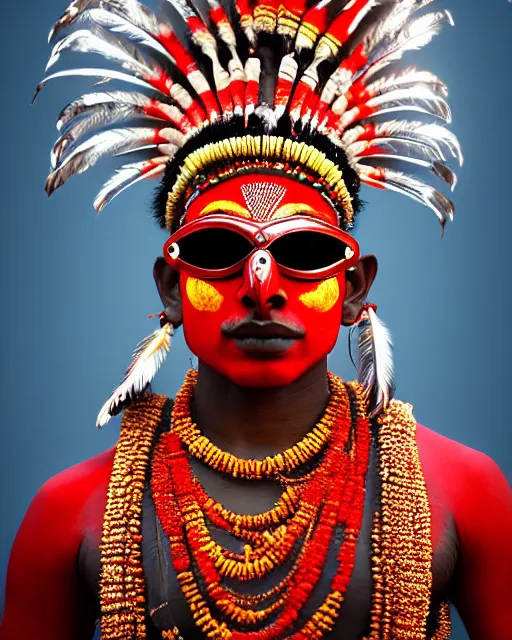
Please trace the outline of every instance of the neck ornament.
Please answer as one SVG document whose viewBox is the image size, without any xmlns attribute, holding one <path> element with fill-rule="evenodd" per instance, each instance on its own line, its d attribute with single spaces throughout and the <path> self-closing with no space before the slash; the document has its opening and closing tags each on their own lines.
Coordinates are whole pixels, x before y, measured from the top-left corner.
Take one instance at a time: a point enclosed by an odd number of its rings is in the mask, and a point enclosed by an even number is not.
<svg viewBox="0 0 512 640">
<path fill-rule="evenodd" d="M 163 435 L 156 447 L 152 467 L 152 490 L 157 514 L 170 541 L 172 561 L 183 593 L 197 626 L 206 637 L 225 640 L 269 640 L 286 636 L 296 640 L 321 636 L 334 626 L 354 565 L 356 545 L 361 524 L 370 439 L 369 424 L 364 414 L 351 411 L 351 407 L 362 403 L 362 392 L 357 385 L 346 385 L 335 376 L 329 375 L 331 395 L 325 413 L 313 430 L 298 443 L 281 454 L 261 460 L 242 460 L 213 446 L 191 421 L 190 404 L 196 377 L 190 373 L 175 401 L 171 431 Z M 265 513 L 252 516 L 233 513 L 212 499 L 192 474 L 189 456 L 193 455 L 215 469 L 236 477 L 258 480 L 264 477 L 277 477 L 284 472 L 297 471 L 321 451 L 323 453 L 314 472 L 308 474 L 303 483 L 287 487 L 274 508 Z M 337 556 L 338 568 L 332 580 L 329 594 L 308 620 L 301 620 L 299 615 L 318 583 L 336 528 L 343 528 L 344 534 Z M 292 567 L 283 580 L 270 589 L 261 582 L 261 593 L 249 597 L 228 584 L 261 580 L 293 557 Z M 210 524 L 223 529 L 243 543 L 244 553 L 234 553 L 216 542 L 209 531 Z"/>
<path fill-rule="evenodd" d="M 183 385 L 175 399 L 173 415 L 173 431 L 184 446 L 189 454 L 217 471 L 236 477 L 248 479 L 256 479 L 278 477 L 278 475 L 292 472 L 321 452 L 329 441 L 333 432 L 333 426 L 339 418 L 341 390 L 339 384 L 334 383 L 334 376 L 330 376 L 329 381 L 331 394 L 330 399 L 322 417 L 312 430 L 293 446 L 280 453 L 262 460 L 252 459 L 243 459 L 220 449 L 201 433 L 191 416 L 191 407 L 193 392 L 197 379 L 197 371 L 191 370 L 187 374 Z"/>
<path fill-rule="evenodd" d="M 142 561 L 142 498 L 144 485 L 151 472 L 151 488 L 156 510 L 169 539 L 173 566 L 196 624 L 204 636 L 212 639 L 265 640 L 321 638 L 332 629 L 341 608 L 353 569 L 361 522 L 370 442 L 370 433 L 361 386 L 330 376 L 331 397 L 338 397 L 328 439 L 315 460 L 315 470 L 304 473 L 305 464 L 295 467 L 293 485 L 278 471 L 273 477 L 283 485 L 283 494 L 270 511 L 255 515 L 236 514 L 211 498 L 191 472 L 189 451 L 174 429 L 157 438 L 170 419 L 170 401 L 162 396 L 148 394 L 139 399 L 125 414 L 113 464 L 104 519 L 101 552 L 102 568 L 100 586 L 102 640 L 145 640 L 147 636 L 147 612 L 145 576 Z M 450 636 L 449 604 L 444 601 L 431 618 L 435 629 L 427 634 L 427 617 L 431 608 L 432 560 L 429 502 L 416 444 L 416 426 L 411 406 L 396 400 L 378 417 L 377 459 L 380 493 L 371 533 L 372 605 L 367 640 L 447 640 Z M 302 613 L 325 564 L 327 550 L 338 527 L 344 534 L 337 556 L 337 565 L 327 596 L 307 620 Z M 210 534 L 211 525 L 224 530 L 242 543 L 243 553 L 235 553 L 218 544 Z M 280 583 L 261 581 L 285 560 L 291 568 Z M 162 631 L 162 638 L 183 640 L 177 627 Z M 249 596 L 242 585 L 249 580 L 255 588 Z"/>
</svg>

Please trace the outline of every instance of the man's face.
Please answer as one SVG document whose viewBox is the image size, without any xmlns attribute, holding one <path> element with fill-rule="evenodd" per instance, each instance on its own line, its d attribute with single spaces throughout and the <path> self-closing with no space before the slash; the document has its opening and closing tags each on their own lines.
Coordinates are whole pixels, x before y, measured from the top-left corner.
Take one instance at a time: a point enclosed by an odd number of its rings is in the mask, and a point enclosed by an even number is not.
<svg viewBox="0 0 512 640">
<path fill-rule="evenodd" d="M 183 323 L 186 342 L 193 353 L 201 360 L 238 385 L 254 387 L 268 387 L 286 385 L 294 381 L 327 355 L 335 345 L 342 317 L 342 305 L 345 294 L 345 272 L 323 280 L 301 280 L 284 275 L 271 255 L 265 251 L 258 251 L 250 256 L 237 274 L 221 279 L 199 279 L 188 274 L 183 269 L 180 275 L 180 288 L 183 305 Z M 303 214 L 337 226 L 336 212 L 317 190 L 290 178 L 255 174 L 235 177 L 210 188 L 191 201 L 186 216 L 186 223 L 220 213 L 261 223 Z"/>
</svg>

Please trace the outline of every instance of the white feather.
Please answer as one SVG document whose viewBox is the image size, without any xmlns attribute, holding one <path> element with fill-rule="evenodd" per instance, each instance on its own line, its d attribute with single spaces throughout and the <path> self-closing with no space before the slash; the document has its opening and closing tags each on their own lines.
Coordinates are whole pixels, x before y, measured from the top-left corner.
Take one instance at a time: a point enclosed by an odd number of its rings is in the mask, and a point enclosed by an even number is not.
<svg viewBox="0 0 512 640">
<path fill-rule="evenodd" d="M 53 169 L 62 163 L 66 157 L 73 149 L 76 143 L 93 129 L 97 129 L 115 124 L 133 117 L 137 114 L 140 118 L 149 119 L 144 116 L 131 105 L 112 105 L 112 103 L 105 103 L 96 106 L 93 111 L 89 111 L 87 117 L 81 118 L 73 126 L 68 126 L 61 136 L 57 140 L 51 152 L 51 164 Z"/>
<path fill-rule="evenodd" d="M 448 219 L 452 222 L 454 213 L 454 206 L 452 202 L 442 194 L 431 186 L 416 178 L 395 170 L 379 167 L 379 170 L 384 174 L 384 178 L 380 180 L 371 177 L 371 173 L 372 168 L 358 163 L 355 167 L 362 182 L 369 185 L 387 189 L 406 195 L 430 208 L 435 213 L 439 220 L 443 229 Z"/>
<path fill-rule="evenodd" d="M 149 102 L 149 98 L 145 95 L 137 92 L 119 91 L 114 91 L 110 92 L 96 92 L 82 95 L 81 97 L 68 104 L 61 112 L 56 126 L 58 131 L 62 130 L 68 122 L 94 108 L 101 105 L 111 104 L 113 108 L 119 106 L 128 105 L 142 108 Z"/>
<path fill-rule="evenodd" d="M 454 134 L 443 126 L 434 123 L 426 124 L 420 121 L 396 120 L 391 120 L 375 124 L 373 139 L 377 145 L 380 138 L 388 138 L 404 140 L 413 140 L 436 149 L 442 157 L 447 153 L 463 165 L 463 158 L 460 144 Z M 365 135 L 365 129 L 361 124 L 347 129 L 343 135 L 341 143 L 344 148 L 348 148 Z"/>
<path fill-rule="evenodd" d="M 439 95 L 427 85 L 415 85 L 414 87 L 395 89 L 370 98 L 366 103 L 368 106 L 373 107 L 395 103 L 399 106 L 401 103 L 408 104 L 424 104 L 429 108 L 432 103 L 439 105 L 439 109 L 433 109 L 440 112 L 443 119 L 450 120 L 450 110 L 444 98 Z"/>
<path fill-rule="evenodd" d="M 121 384 L 116 388 L 102 407 L 97 418 L 97 426 L 102 427 L 114 416 L 118 413 L 143 392 L 151 382 L 165 360 L 170 347 L 173 330 L 171 323 L 166 323 L 163 327 L 157 330 L 137 345 L 132 357 L 132 361 Z"/>
<path fill-rule="evenodd" d="M 431 12 L 417 18 L 407 20 L 410 16 L 411 11 L 402 13 L 392 13 L 390 18 L 377 27 L 366 39 L 366 47 L 369 60 L 368 65 L 356 74 L 356 78 L 364 75 L 365 81 L 392 62 L 400 60 L 405 52 L 420 49 L 429 44 L 433 37 L 439 33 L 445 22 L 452 23 L 451 15 L 447 12 Z"/>
<path fill-rule="evenodd" d="M 62 15 L 50 31 L 48 39 L 49 43 L 62 28 L 72 25 L 75 21 L 80 20 L 86 11 L 97 8 L 108 11 L 128 19 L 133 25 L 143 29 L 149 33 L 158 33 L 158 21 L 154 13 L 147 7 L 143 5 L 137 0 L 74 0 Z"/>
<path fill-rule="evenodd" d="M 72 33 L 57 43 L 53 49 L 45 70 L 48 71 L 58 60 L 62 52 L 68 49 L 75 52 L 92 53 L 100 55 L 107 59 L 116 61 L 125 69 L 139 76 L 154 76 L 158 70 L 150 67 L 140 60 L 135 57 L 136 52 L 134 50 L 128 51 L 118 43 L 108 41 L 105 36 L 108 32 L 99 35 L 87 29 L 82 29 Z"/>
<path fill-rule="evenodd" d="M 421 135 L 436 141 L 439 144 L 445 146 L 462 167 L 464 160 L 460 144 L 454 133 L 445 128 L 434 123 L 429 124 L 422 124 L 422 126 L 418 128 L 417 132 Z"/>
<path fill-rule="evenodd" d="M 430 170 L 433 174 L 441 179 L 449 185 L 453 192 L 458 180 L 456 174 L 448 167 L 442 163 L 435 161 L 433 162 L 427 161 L 417 158 L 388 153 L 381 153 L 379 154 L 374 154 L 370 157 L 366 156 L 359 158 L 355 158 L 354 161 L 360 167 L 360 160 L 368 160 L 372 158 L 397 161 L 402 163 L 411 164 Z"/>
<path fill-rule="evenodd" d="M 392 353 L 392 341 L 390 333 L 385 324 L 380 320 L 370 305 L 365 312 L 361 321 L 358 326 L 359 332 L 359 349 L 358 380 L 367 390 L 371 402 L 367 412 L 370 418 L 386 408 L 393 396 L 395 387 L 394 382 L 394 371 Z"/>
<path fill-rule="evenodd" d="M 114 70 L 108 69 L 86 68 L 76 68 L 57 72 L 45 77 L 38 85 L 32 103 L 39 93 L 46 85 L 51 80 L 64 77 L 81 76 L 113 79 L 137 85 L 153 92 L 157 91 L 161 94 L 167 97 L 167 94 L 157 89 L 147 82 L 135 76 Z"/>
<path fill-rule="evenodd" d="M 443 97 L 447 97 L 448 91 L 446 85 L 435 75 L 427 71 L 418 70 L 413 67 L 375 80 L 367 85 L 366 90 L 372 96 L 405 86 L 411 86 L 428 85 L 435 94 Z"/>
<path fill-rule="evenodd" d="M 65 183 L 71 176 L 85 172 L 89 168 L 95 165 L 99 159 L 109 154 L 113 155 L 117 153 L 132 151 L 144 145 L 157 145 L 153 141 L 157 130 L 153 128 L 133 127 L 135 128 L 115 129 L 99 133 L 77 146 L 49 176 L 46 185 L 47 192 L 51 193 Z"/>
<path fill-rule="evenodd" d="M 372 118 L 389 113 L 396 113 L 406 111 L 418 112 L 433 116 L 447 123 L 451 123 L 451 112 L 449 106 L 445 100 L 431 92 L 427 87 L 416 87 L 408 89 L 399 89 L 374 97 L 367 101 L 365 105 L 374 109 L 371 114 Z M 361 104 L 343 113 L 340 118 L 340 127 L 343 132 L 355 123 L 368 117 L 363 110 L 361 118 Z"/>
<path fill-rule="evenodd" d="M 168 158 L 162 157 L 158 159 L 163 162 L 156 166 L 151 170 L 143 174 L 142 171 L 147 164 L 146 160 L 136 163 L 132 163 L 125 165 L 117 170 L 115 174 L 106 182 L 96 197 L 93 204 L 95 211 L 99 213 L 108 204 L 124 190 L 142 180 L 152 178 L 163 173 L 165 170 Z"/>
<path fill-rule="evenodd" d="M 112 32 L 126 37 L 133 41 L 146 46 L 158 52 L 169 60 L 174 64 L 175 61 L 166 49 L 153 36 L 123 17 L 102 9 L 90 9 L 88 13 L 93 21 Z"/>
<path fill-rule="evenodd" d="M 355 158 L 359 156 L 369 159 L 373 158 L 378 153 L 385 155 L 391 154 L 414 157 L 420 158 L 429 162 L 437 161 L 442 162 L 446 160 L 437 144 L 427 144 L 426 142 L 414 139 L 405 139 L 396 137 L 380 137 L 370 140 L 358 141 L 346 147 L 346 152 L 351 156 Z"/>
</svg>

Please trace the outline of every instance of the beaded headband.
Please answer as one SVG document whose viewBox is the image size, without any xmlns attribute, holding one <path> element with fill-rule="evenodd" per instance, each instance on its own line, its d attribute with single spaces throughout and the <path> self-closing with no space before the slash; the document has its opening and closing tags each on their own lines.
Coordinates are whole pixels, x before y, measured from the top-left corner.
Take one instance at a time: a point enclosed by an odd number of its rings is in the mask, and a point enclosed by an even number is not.
<svg viewBox="0 0 512 640">
<path fill-rule="evenodd" d="M 85 76 L 135 85 L 139 91 L 111 89 L 85 94 L 62 110 L 57 125 L 60 135 L 51 153 L 52 169 L 45 186 L 49 195 L 75 174 L 83 172 L 104 156 L 144 153 L 146 158 L 122 165 L 97 195 L 93 205 L 98 212 L 123 190 L 148 177 L 164 177 L 155 200 L 155 214 L 161 226 L 171 231 L 193 186 L 217 168 L 225 177 L 241 169 L 271 167 L 296 175 L 302 172 L 320 185 L 339 211 L 341 225 L 349 230 L 359 208 L 358 191 L 361 183 L 402 193 L 432 208 L 442 224 L 453 217 L 454 207 L 450 200 L 419 176 L 411 175 L 398 168 L 424 169 L 454 188 L 457 178 L 446 162 L 450 158 L 463 162 L 457 138 L 442 125 L 451 122 L 446 86 L 433 74 L 413 68 L 397 69 L 396 64 L 407 51 L 423 48 L 451 17 L 447 11 L 422 11 L 433 0 L 284 0 L 234 0 L 226 7 L 217 0 L 205 0 L 204 7 L 195 0 L 164 0 L 159 15 L 137 0 L 74 0 L 49 33 L 54 46 L 47 68 L 53 66 L 65 50 L 95 53 L 119 64 L 123 70 L 79 68 L 55 72 L 41 80 L 37 92 L 51 79 L 67 76 Z M 419 114 L 416 119 L 393 119 L 412 112 Z"/>
<path fill-rule="evenodd" d="M 285 170 L 286 165 L 299 167 L 310 175 L 316 175 L 325 187 L 335 207 L 345 212 L 344 221 L 347 226 L 351 225 L 354 215 L 350 194 L 342 177 L 343 173 L 339 166 L 315 148 L 305 143 L 268 135 L 254 137 L 249 135 L 225 140 L 205 146 L 187 156 L 172 190 L 168 192 L 167 198 L 165 227 L 170 230 L 174 225 L 177 204 L 181 201 L 188 186 L 197 176 L 210 166 L 215 165 L 219 166 L 225 162 L 236 170 L 237 166 L 244 167 L 244 160 L 256 160 L 260 157 L 266 158 L 272 168 Z M 257 170 L 257 165 L 251 165 Z"/>
</svg>

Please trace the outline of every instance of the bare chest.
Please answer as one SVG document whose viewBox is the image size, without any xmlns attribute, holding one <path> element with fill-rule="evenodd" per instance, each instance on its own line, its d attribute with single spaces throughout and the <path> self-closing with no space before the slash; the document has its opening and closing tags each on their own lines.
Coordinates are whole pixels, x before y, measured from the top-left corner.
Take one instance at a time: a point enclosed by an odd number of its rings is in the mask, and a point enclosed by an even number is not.
<svg viewBox="0 0 512 640">
<path fill-rule="evenodd" d="M 180 589 L 170 558 L 168 541 L 156 516 L 149 491 L 144 497 L 143 518 L 143 559 L 146 578 L 150 638 L 159 638 L 161 630 L 177 626 L 185 640 L 201 638 Z M 372 592 L 371 569 L 371 526 L 378 499 L 377 475 L 373 456 L 368 471 L 363 519 L 357 546 L 355 565 L 342 608 L 333 631 L 325 638 L 343 638 L 347 640 L 360 640 L 368 631 Z M 265 484 L 235 481 L 220 476 L 198 466 L 195 472 L 212 497 L 237 513 L 259 513 L 271 508 L 279 496 L 280 488 L 270 483 Z M 433 603 L 443 598 L 456 562 L 456 537 L 453 523 L 440 495 L 430 496 L 434 547 L 433 570 Z M 79 557 L 80 574 L 92 591 L 97 595 L 100 569 L 99 545 L 102 528 L 97 523 L 86 532 Z M 301 619 L 307 620 L 320 605 L 329 590 L 331 580 L 337 568 L 337 555 L 343 531 L 336 531 L 331 542 L 324 567 L 316 588 L 302 611 Z M 271 588 L 285 577 L 292 567 L 286 564 L 258 583 L 247 583 L 246 593 L 254 595 Z M 212 529 L 212 535 L 219 543 L 235 552 L 242 552 L 242 543 L 223 532 Z"/>
</svg>

